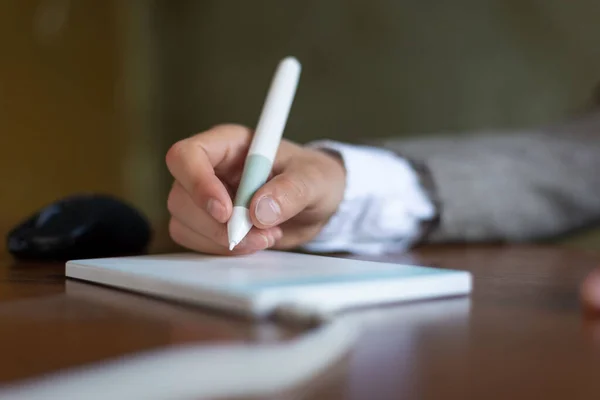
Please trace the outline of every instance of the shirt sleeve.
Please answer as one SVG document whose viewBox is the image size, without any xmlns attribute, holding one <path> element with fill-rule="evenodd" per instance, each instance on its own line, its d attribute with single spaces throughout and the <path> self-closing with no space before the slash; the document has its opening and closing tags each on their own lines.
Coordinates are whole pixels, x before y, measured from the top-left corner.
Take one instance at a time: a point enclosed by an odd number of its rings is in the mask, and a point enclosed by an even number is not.
<svg viewBox="0 0 600 400">
<path fill-rule="evenodd" d="M 431 221 L 437 215 L 436 207 L 420 183 L 419 177 L 409 161 L 389 150 L 383 148 L 353 145 L 330 141 L 320 141 L 308 144 L 309 147 L 335 152 L 340 156 L 346 169 L 346 186 L 343 199 L 337 211 L 315 239 L 305 245 L 304 249 L 313 252 L 344 252 L 373 255 L 407 250 L 420 237 L 422 222 Z"/>
</svg>

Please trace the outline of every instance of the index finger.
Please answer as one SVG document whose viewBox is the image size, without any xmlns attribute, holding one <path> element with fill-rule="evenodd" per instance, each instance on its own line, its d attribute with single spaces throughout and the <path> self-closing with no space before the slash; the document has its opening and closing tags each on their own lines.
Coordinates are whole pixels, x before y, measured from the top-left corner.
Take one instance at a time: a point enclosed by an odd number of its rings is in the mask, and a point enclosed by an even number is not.
<svg viewBox="0 0 600 400">
<path fill-rule="evenodd" d="M 226 187 L 214 173 L 217 168 L 226 169 L 234 164 L 243 157 L 249 145 L 251 134 L 249 129 L 235 125 L 222 125 L 175 143 L 168 151 L 166 157 L 166 163 L 169 170 L 172 175 L 190 196 L 196 205 L 205 210 L 220 222 L 226 222 L 231 214 L 232 202 Z"/>
</svg>

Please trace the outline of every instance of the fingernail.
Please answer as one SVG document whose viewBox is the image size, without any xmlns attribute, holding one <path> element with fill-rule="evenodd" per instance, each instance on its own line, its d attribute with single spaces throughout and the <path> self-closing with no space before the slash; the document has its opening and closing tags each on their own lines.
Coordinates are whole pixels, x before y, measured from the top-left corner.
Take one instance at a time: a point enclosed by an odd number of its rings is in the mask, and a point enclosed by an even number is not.
<svg viewBox="0 0 600 400">
<path fill-rule="evenodd" d="M 220 222 L 222 222 L 225 218 L 225 208 L 220 201 L 219 201 L 215 199 L 210 199 L 207 204 L 207 212 L 215 219 Z"/>
<path fill-rule="evenodd" d="M 273 236 L 261 233 L 260 234 L 259 236 L 263 239 L 263 243 L 260 247 L 260 249 L 264 249 L 268 248 L 273 245 L 274 241 Z"/>
<path fill-rule="evenodd" d="M 261 250 L 270 247 L 274 241 L 270 236 L 265 234 L 261 232 L 255 235 L 250 235 L 245 237 L 236 247 L 240 249 L 248 249 Z"/>
<path fill-rule="evenodd" d="M 256 217 L 259 222 L 264 225 L 270 225 L 274 224 L 279 220 L 281 212 L 279 205 L 270 197 L 262 197 L 258 202 L 256 206 Z"/>
<path fill-rule="evenodd" d="M 280 240 L 283 236 L 283 232 L 281 228 L 274 228 L 272 232 L 273 238 L 273 242 Z"/>
<path fill-rule="evenodd" d="M 234 247 L 239 250 L 240 249 L 244 249 L 248 244 L 248 242 L 246 238 L 244 238 Z"/>
</svg>

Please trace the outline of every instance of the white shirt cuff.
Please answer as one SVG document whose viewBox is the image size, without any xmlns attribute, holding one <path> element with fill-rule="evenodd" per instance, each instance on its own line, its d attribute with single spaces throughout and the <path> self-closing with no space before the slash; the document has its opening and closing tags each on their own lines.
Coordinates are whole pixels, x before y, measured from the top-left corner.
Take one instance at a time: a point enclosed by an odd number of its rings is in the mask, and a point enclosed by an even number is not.
<svg viewBox="0 0 600 400">
<path fill-rule="evenodd" d="M 338 152 L 346 168 L 346 186 L 343 199 L 336 213 L 314 240 L 304 246 L 306 250 L 313 252 L 347 252 L 359 254 L 379 254 L 392 251 L 403 251 L 410 247 L 419 236 L 421 223 L 434 217 L 436 212 L 435 207 L 422 188 L 417 174 L 408 161 L 391 151 L 381 148 L 345 144 L 331 141 L 312 142 L 307 146 Z"/>
</svg>

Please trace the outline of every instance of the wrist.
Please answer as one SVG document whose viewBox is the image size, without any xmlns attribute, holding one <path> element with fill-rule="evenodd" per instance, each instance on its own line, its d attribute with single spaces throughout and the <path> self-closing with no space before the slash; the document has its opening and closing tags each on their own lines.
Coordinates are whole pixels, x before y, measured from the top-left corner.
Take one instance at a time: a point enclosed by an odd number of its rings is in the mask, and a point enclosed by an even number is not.
<svg viewBox="0 0 600 400">
<path fill-rule="evenodd" d="M 343 156 L 339 151 L 331 148 L 314 148 L 322 156 L 323 162 L 322 171 L 324 171 L 324 184 L 328 186 L 328 190 L 324 190 L 324 195 L 328 198 L 326 203 L 330 204 L 327 219 L 334 215 L 337 210 L 344 199 L 347 185 L 347 171 Z"/>
<path fill-rule="evenodd" d="M 325 155 L 328 160 L 328 165 L 332 166 L 328 169 L 330 172 L 328 178 L 332 178 L 336 182 L 340 181 L 345 183 L 343 184 L 345 190 L 347 175 L 347 171 L 343 156 L 341 154 L 339 151 L 333 149 L 323 148 L 315 149 Z"/>
<path fill-rule="evenodd" d="M 436 208 L 419 181 L 419 174 L 408 160 L 389 150 L 379 148 L 352 145 L 330 141 L 312 142 L 311 147 L 322 151 L 326 151 L 344 172 L 344 187 L 335 211 L 315 238 L 305 247 L 313 251 L 326 250 L 361 252 L 378 252 L 385 248 L 399 250 L 407 248 L 420 239 L 423 222 L 433 220 L 436 214 Z"/>
</svg>

